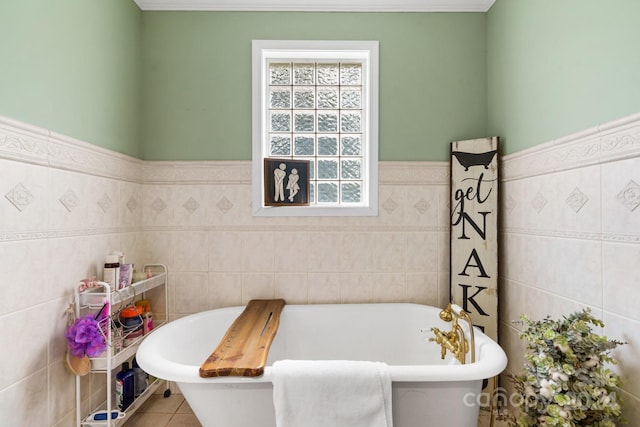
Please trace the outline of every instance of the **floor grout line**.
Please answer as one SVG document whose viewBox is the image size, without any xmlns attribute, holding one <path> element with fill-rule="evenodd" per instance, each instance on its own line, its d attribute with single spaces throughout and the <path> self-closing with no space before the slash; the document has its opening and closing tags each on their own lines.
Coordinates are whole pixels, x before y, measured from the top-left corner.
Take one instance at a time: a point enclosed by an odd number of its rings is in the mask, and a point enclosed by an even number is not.
<svg viewBox="0 0 640 427">
<path fill-rule="evenodd" d="M 181 426 L 202 427 L 193 413 L 188 406 L 188 404 L 182 395 L 175 394 L 166 398 L 160 394 L 150 396 L 150 397 L 128 421 L 124 425 L 124 427 L 140 427 L 157 426 L 156 422 L 161 421 L 156 418 L 161 417 L 163 421 L 159 427 L 174 427 Z"/>
</svg>

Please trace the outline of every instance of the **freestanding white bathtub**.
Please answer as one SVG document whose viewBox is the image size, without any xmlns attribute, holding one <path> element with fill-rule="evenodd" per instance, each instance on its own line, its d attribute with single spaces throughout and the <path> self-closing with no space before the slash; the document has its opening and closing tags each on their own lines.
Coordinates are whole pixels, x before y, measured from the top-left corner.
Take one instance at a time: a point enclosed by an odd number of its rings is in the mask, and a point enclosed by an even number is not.
<svg viewBox="0 0 640 427">
<path fill-rule="evenodd" d="M 137 353 L 137 360 L 142 369 L 156 377 L 176 382 L 196 415 L 204 427 L 275 427 L 270 366 L 277 360 L 287 359 L 310 360 L 356 360 L 386 362 L 390 367 L 394 427 L 476 427 L 479 410 L 478 402 L 483 380 L 501 373 L 507 364 L 506 355 L 498 344 L 476 329 L 476 363 L 460 364 L 448 354 L 444 361 L 440 357 L 440 345 L 425 340 L 433 336 L 432 332 L 421 332 L 422 328 L 436 327 L 448 331 L 451 325 L 438 319 L 439 308 L 414 304 L 347 304 L 343 305 L 286 305 L 282 313 L 278 332 L 272 344 L 264 375 L 256 378 L 234 377 L 200 378 L 199 367 L 213 351 L 231 324 L 245 307 L 236 307 L 212 310 L 191 315 L 172 322 L 160 328 L 143 341 Z"/>
</svg>

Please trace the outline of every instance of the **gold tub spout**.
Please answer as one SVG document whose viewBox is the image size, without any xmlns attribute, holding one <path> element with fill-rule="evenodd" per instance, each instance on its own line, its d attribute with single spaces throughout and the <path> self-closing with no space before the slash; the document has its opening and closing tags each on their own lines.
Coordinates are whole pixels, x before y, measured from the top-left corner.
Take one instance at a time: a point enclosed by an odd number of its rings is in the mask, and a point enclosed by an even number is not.
<svg viewBox="0 0 640 427">
<path fill-rule="evenodd" d="M 466 353 L 471 351 L 471 363 L 475 363 L 475 341 L 473 325 L 470 317 L 468 313 L 459 307 L 448 303 L 448 307 L 440 312 L 440 317 L 443 321 L 452 322 L 452 329 L 448 332 L 444 332 L 435 327 L 431 328 L 436 338 L 430 338 L 429 341 L 435 342 L 441 346 L 441 358 L 445 358 L 447 350 L 451 352 L 458 361 L 463 365 L 466 361 Z M 467 340 L 464 329 L 458 324 L 461 318 L 468 323 L 470 339 Z"/>
<path fill-rule="evenodd" d="M 466 341 L 461 341 L 460 334 L 456 331 L 444 332 L 434 326 L 431 330 L 435 333 L 435 338 L 430 338 L 429 341 L 433 341 L 440 345 L 441 345 L 441 358 L 444 359 L 446 355 L 446 351 L 449 350 L 460 362 L 464 364 L 465 355 L 468 348 L 468 343 Z"/>
</svg>

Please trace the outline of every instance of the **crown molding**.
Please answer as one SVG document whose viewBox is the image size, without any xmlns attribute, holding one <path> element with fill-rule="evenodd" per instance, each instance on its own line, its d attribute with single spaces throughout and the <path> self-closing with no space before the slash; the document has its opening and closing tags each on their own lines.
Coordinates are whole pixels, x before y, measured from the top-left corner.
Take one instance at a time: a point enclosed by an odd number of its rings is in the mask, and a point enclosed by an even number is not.
<svg viewBox="0 0 640 427">
<path fill-rule="evenodd" d="M 146 11 L 289 11 L 312 12 L 487 12 L 496 0 L 380 0 L 376 1 L 366 0 L 134 0 L 141 10 Z"/>
</svg>

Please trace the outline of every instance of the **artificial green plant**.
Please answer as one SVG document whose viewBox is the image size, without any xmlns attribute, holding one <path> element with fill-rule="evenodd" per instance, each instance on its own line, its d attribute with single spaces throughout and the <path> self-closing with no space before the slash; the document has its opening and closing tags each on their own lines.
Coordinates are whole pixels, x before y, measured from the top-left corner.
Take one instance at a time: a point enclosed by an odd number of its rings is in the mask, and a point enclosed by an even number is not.
<svg viewBox="0 0 640 427">
<path fill-rule="evenodd" d="M 609 368 L 617 362 L 610 354 L 611 350 L 625 343 L 617 340 L 611 340 L 592 331 L 592 326 L 603 327 L 605 323 L 593 317 L 588 308 L 557 320 L 553 320 L 548 316 L 540 321 L 533 321 L 523 315 L 517 323 L 522 324 L 524 328 L 520 335 L 527 343 L 523 373 L 512 377 L 519 398 L 516 404 L 519 410 L 517 416 L 509 416 L 511 427 L 551 426 L 574 427 L 584 426 L 603 427 L 615 427 L 616 422 L 622 422 L 621 411 L 621 400 L 618 390 L 622 379 Z"/>
</svg>

